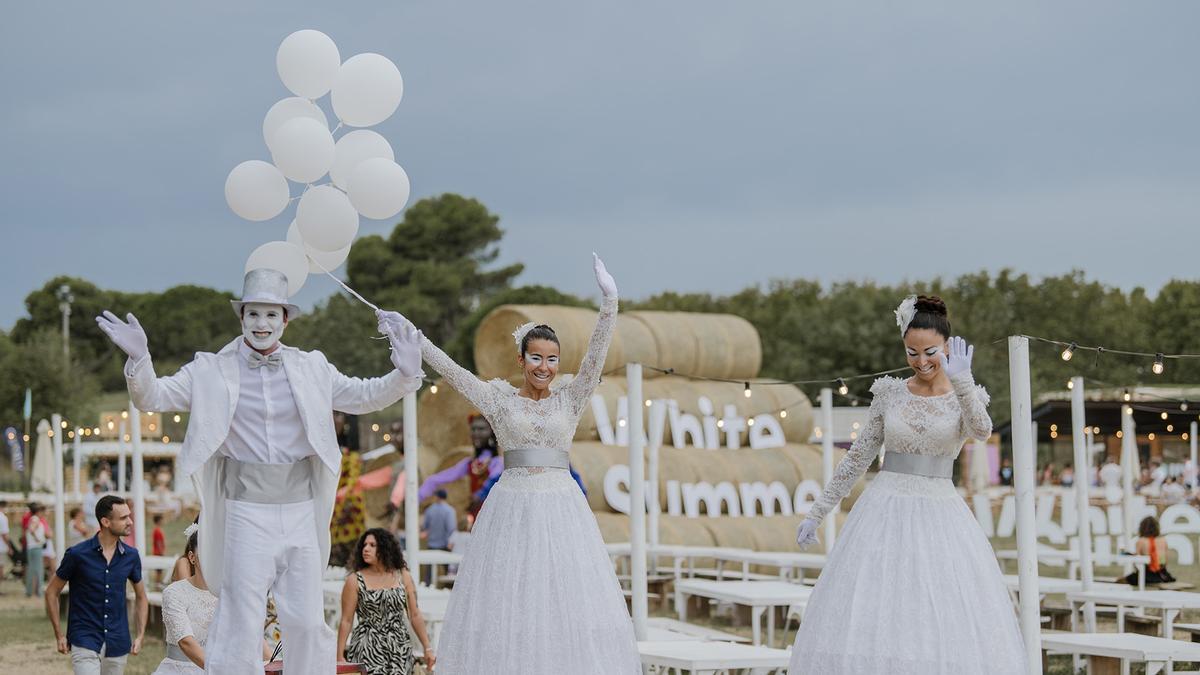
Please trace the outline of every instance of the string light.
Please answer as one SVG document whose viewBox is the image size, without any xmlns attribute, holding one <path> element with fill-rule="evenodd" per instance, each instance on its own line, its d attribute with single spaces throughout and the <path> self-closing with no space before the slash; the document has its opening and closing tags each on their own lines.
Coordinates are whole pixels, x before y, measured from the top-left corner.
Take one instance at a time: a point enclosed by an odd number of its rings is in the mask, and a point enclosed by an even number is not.
<svg viewBox="0 0 1200 675">
<path fill-rule="evenodd" d="M 170 440 L 169 436 L 165 435 L 162 438 L 162 443 L 166 444 L 170 442 Z"/>
<path fill-rule="evenodd" d="M 755 418 L 751 417 L 747 419 L 747 425 L 752 427 L 755 423 Z"/>
<path fill-rule="evenodd" d="M 1181 402 L 1179 407 L 1181 412 L 1187 412 L 1188 410 L 1188 402 L 1189 401 L 1185 400 Z"/>
<path fill-rule="evenodd" d="M 175 414 L 177 415 L 174 415 L 173 420 L 176 424 L 181 422 L 181 417 L 179 414 Z"/>
<path fill-rule="evenodd" d="M 843 378 L 837 378 L 836 382 L 838 386 L 838 393 L 843 396 L 847 395 L 849 391 L 847 384 Z"/>
<path fill-rule="evenodd" d="M 92 430 L 94 435 L 98 435 L 102 432 L 101 431 L 100 427 L 96 427 Z"/>
<path fill-rule="evenodd" d="M 624 419 L 620 419 L 618 423 L 619 427 L 625 427 L 626 425 L 626 420 Z M 718 426 L 720 426 L 720 422 L 718 422 Z"/>
<path fill-rule="evenodd" d="M 744 382 L 744 396 L 749 399 L 752 395 L 751 387 L 749 382 Z"/>
<path fill-rule="evenodd" d="M 438 387 L 436 384 L 432 384 L 430 388 L 430 393 L 433 394 L 437 394 L 438 392 Z"/>
<path fill-rule="evenodd" d="M 1100 427 L 1096 426 L 1092 428 L 1093 434 L 1096 435 L 1100 434 Z"/>
<path fill-rule="evenodd" d="M 391 437 L 390 433 L 385 433 L 383 436 L 383 441 L 385 442 L 389 442 L 391 441 Z"/>
<path fill-rule="evenodd" d="M 1163 421 L 1167 420 L 1169 416 L 1167 412 L 1163 411 L 1160 416 Z"/>
<path fill-rule="evenodd" d="M 1120 430 L 1118 430 L 1115 435 L 1118 439 L 1124 438 L 1123 437 L 1123 432 Z"/>
<path fill-rule="evenodd" d="M 123 419 L 127 419 L 129 415 L 128 411 L 122 411 L 121 414 L 121 418 Z"/>
<path fill-rule="evenodd" d="M 1164 354 L 1160 352 L 1156 354 L 1154 362 L 1152 368 L 1152 372 L 1157 375 L 1161 375 L 1164 371 Z"/>
<path fill-rule="evenodd" d="M 1123 399 L 1126 403 L 1127 402 L 1131 401 L 1132 397 L 1132 396 L 1128 388 L 1126 388 L 1123 393 Z"/>
<path fill-rule="evenodd" d="M 1074 382 L 1072 378 L 1067 381 L 1067 389 L 1069 390 L 1073 390 L 1074 386 Z"/>
<path fill-rule="evenodd" d="M 62 429 L 67 429 L 68 425 L 68 421 L 64 420 L 60 422 L 60 425 Z"/>
<path fill-rule="evenodd" d="M 1058 435 L 1058 431 L 1052 430 L 1049 436 L 1053 439 L 1057 439 Z"/>
<path fill-rule="evenodd" d="M 653 402 L 649 399 L 646 399 L 644 403 L 647 408 L 651 407 L 652 403 Z"/>
<path fill-rule="evenodd" d="M 72 431 L 68 431 L 68 438 L 74 439 L 73 438 L 75 437 L 75 433 L 72 429 Z"/>
<path fill-rule="evenodd" d="M 53 438 L 54 434 L 54 432 L 53 430 L 49 430 L 47 433 L 49 438 Z"/>
<path fill-rule="evenodd" d="M 1156 435 L 1154 435 L 1156 434 L 1152 432 L 1148 434 L 1148 440 L 1152 441 L 1155 440 Z"/>
<path fill-rule="evenodd" d="M 787 412 L 789 412 L 785 409 L 786 410 L 781 410 L 779 414 L 780 418 L 784 418 L 784 420 L 787 416 Z"/>
<path fill-rule="evenodd" d="M 1169 424 L 1166 427 L 1166 431 L 1171 434 L 1174 430 L 1174 429 L 1173 425 Z"/>
<path fill-rule="evenodd" d="M 1067 348 L 1064 349 L 1061 354 L 1062 361 L 1070 361 L 1074 355 L 1074 351 L 1077 349 L 1078 345 L 1076 342 L 1072 341 Z"/>
<path fill-rule="evenodd" d="M 380 430 L 380 426 L 378 423 L 374 423 L 371 427 L 372 432 L 377 432 Z"/>
<path fill-rule="evenodd" d="M 1051 424 L 1050 427 L 1051 432 L 1057 432 L 1058 428 L 1058 424 Z"/>
<path fill-rule="evenodd" d="M 115 423 L 111 420 L 110 419 L 107 423 L 107 427 L 110 431 L 114 429 Z"/>
<path fill-rule="evenodd" d="M 1128 415 L 1132 416 L 1133 412 L 1133 410 L 1132 406 L 1123 406 L 1123 412 L 1127 415 Z"/>
<path fill-rule="evenodd" d="M 723 428 L 725 424 L 724 420 L 722 419 L 717 421 L 717 424 L 716 422 L 718 428 Z"/>
</svg>

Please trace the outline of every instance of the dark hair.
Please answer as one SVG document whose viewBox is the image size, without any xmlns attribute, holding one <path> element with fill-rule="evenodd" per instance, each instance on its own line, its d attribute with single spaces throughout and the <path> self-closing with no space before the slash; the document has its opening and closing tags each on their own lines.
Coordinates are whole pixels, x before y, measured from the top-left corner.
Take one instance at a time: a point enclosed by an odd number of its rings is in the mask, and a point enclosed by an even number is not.
<svg viewBox="0 0 1200 675">
<path fill-rule="evenodd" d="M 192 553 L 197 551 L 198 543 L 198 528 L 188 538 L 185 544 L 185 548 L 182 555 L 185 560 L 187 558 L 188 553 Z M 196 573 L 195 565 L 192 565 L 190 560 L 188 560 L 193 576 Z M 199 524 L 199 515 L 197 515 L 192 524 Z"/>
<path fill-rule="evenodd" d="M 72 519 L 78 514 L 82 512 L 82 507 L 73 507 L 69 513 L 69 518 Z"/>
<path fill-rule="evenodd" d="M 1160 534 L 1159 524 L 1156 518 L 1152 516 L 1148 516 L 1141 521 L 1138 528 L 1138 533 L 1139 537 L 1152 538 L 1158 537 Z"/>
<path fill-rule="evenodd" d="M 163 518 L 162 514 L 155 514 L 152 519 L 154 524 L 159 524 L 162 522 Z"/>
<path fill-rule="evenodd" d="M 522 358 L 526 355 L 529 343 L 534 340 L 547 340 L 561 346 L 561 344 L 555 332 L 550 326 L 543 324 L 539 324 L 528 331 L 523 337 L 520 346 L 520 354 Z"/>
<path fill-rule="evenodd" d="M 915 304 L 915 313 L 905 332 L 911 329 L 931 329 L 948 339 L 951 335 L 951 325 L 948 318 L 948 313 L 946 305 L 940 297 L 919 295 Z"/>
<path fill-rule="evenodd" d="M 115 506 L 120 504 L 122 505 L 126 503 L 124 499 L 115 495 L 106 495 L 97 502 L 95 509 L 95 515 L 98 523 L 105 518 L 109 518 Z"/>
<path fill-rule="evenodd" d="M 436 497 L 444 500 L 448 498 L 448 492 L 444 489 L 439 488 L 435 492 Z"/>
<path fill-rule="evenodd" d="M 364 561 L 362 553 L 367 536 L 374 536 L 376 543 L 376 555 L 385 569 L 391 571 L 404 570 L 408 568 L 398 541 L 390 532 L 382 528 L 371 528 L 362 534 L 357 542 L 349 565 L 353 571 L 360 571 L 370 566 Z"/>
</svg>

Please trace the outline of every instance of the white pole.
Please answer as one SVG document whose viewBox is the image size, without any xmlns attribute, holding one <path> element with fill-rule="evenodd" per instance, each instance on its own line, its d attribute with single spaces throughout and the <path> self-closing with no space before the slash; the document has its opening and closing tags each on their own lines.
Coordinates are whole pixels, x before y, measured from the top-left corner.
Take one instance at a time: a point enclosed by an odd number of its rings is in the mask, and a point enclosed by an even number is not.
<svg viewBox="0 0 1200 675">
<path fill-rule="evenodd" d="M 65 548 L 65 515 L 63 446 L 62 441 L 63 436 L 66 432 L 63 427 L 61 414 L 54 413 L 51 418 L 52 430 L 54 434 L 52 439 L 54 474 L 54 489 L 55 493 L 54 506 L 54 541 L 55 553 L 61 561 Z"/>
<path fill-rule="evenodd" d="M 1190 426 L 1189 438 L 1190 446 L 1190 459 L 1192 464 L 1193 470 L 1200 471 L 1200 465 L 1197 464 L 1198 456 L 1198 441 L 1197 439 L 1198 425 L 1197 421 L 1191 421 Z"/>
<path fill-rule="evenodd" d="M 631 508 L 630 516 L 632 611 L 635 633 L 638 640 L 646 640 L 648 605 L 647 598 L 646 539 L 645 456 L 645 443 L 643 413 L 642 365 L 638 363 L 628 363 L 626 369 L 627 383 L 629 439 L 630 491 Z"/>
<path fill-rule="evenodd" d="M 1035 507 L 1036 463 L 1033 432 L 1028 338 L 1021 336 L 1009 336 L 1008 341 L 1010 369 L 1010 386 L 1014 472 L 1014 481 L 1016 493 L 1018 562 L 1020 605 L 1020 624 L 1025 645 L 1028 671 L 1032 675 L 1040 675 L 1042 670 L 1040 623 L 1040 599 L 1039 595 Z"/>
<path fill-rule="evenodd" d="M 659 458 L 662 442 L 666 417 L 664 410 L 666 406 L 662 399 L 652 403 L 648 427 L 649 443 L 648 447 L 649 455 L 647 473 L 648 533 L 648 539 L 651 547 L 656 548 L 660 545 L 659 532 L 659 518 L 661 510 L 659 490 Z M 651 556 L 651 559 L 657 561 L 657 556 Z"/>
<path fill-rule="evenodd" d="M 405 482 L 405 557 L 416 583 L 421 579 L 418 558 L 420 547 L 418 480 L 417 401 L 416 392 L 404 396 L 402 405 Z"/>
<path fill-rule="evenodd" d="M 1134 456 L 1137 451 L 1136 444 L 1136 427 L 1133 417 L 1133 410 L 1131 406 L 1125 405 L 1122 411 L 1122 456 L 1121 461 L 1123 484 L 1123 503 L 1122 507 L 1123 519 L 1124 546 L 1132 552 L 1134 540 L 1133 535 L 1135 530 L 1134 517 L 1134 483 L 1136 479 L 1134 472 Z"/>
<path fill-rule="evenodd" d="M 129 407 L 129 420 L 131 429 L 132 447 L 132 459 L 129 479 L 131 484 L 132 496 L 134 500 L 134 513 L 135 547 L 141 552 L 143 564 L 149 554 L 146 535 L 146 519 L 144 477 L 144 467 L 140 418 L 140 412 L 131 401 Z"/>
<path fill-rule="evenodd" d="M 834 446 L 832 389 L 827 387 L 820 390 L 822 459 L 823 485 L 829 485 L 833 477 L 834 467 Z M 825 544 L 824 549 L 827 553 L 832 551 L 836 534 L 836 515 L 840 510 L 840 506 L 834 506 L 824 521 L 824 534 Z"/>
<path fill-rule="evenodd" d="M 74 500 L 78 501 L 82 500 L 81 484 L 81 461 L 82 447 L 81 447 L 83 432 L 83 428 L 76 428 L 73 446 L 73 465 L 74 477 L 73 481 L 74 493 Z"/>
<path fill-rule="evenodd" d="M 1092 553 L 1093 549 L 1090 521 L 1090 449 L 1087 444 L 1084 393 L 1084 378 L 1077 376 L 1072 378 L 1073 385 L 1071 406 L 1072 416 L 1072 436 L 1074 455 L 1074 463 L 1076 468 L 1074 482 L 1077 504 L 1078 535 L 1083 591 L 1092 590 L 1093 578 Z M 1094 604 L 1088 603 L 1086 614 L 1086 628 L 1088 632 L 1095 632 L 1095 613 Z"/>
<path fill-rule="evenodd" d="M 122 420 L 119 425 L 118 447 L 117 488 L 118 495 L 124 497 L 126 490 L 126 475 L 125 462 L 128 445 L 126 440 L 127 430 L 127 424 L 126 420 Z"/>
</svg>

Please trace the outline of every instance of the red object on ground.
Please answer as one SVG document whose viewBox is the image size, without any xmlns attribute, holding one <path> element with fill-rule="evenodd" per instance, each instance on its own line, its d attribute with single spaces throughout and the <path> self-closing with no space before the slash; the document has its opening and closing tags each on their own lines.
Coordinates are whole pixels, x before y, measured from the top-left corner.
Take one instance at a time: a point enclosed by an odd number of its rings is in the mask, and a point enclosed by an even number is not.
<svg viewBox="0 0 1200 675">
<path fill-rule="evenodd" d="M 152 547 L 153 555 L 158 556 L 162 556 L 166 554 L 166 546 L 165 535 L 161 527 L 157 526 L 153 529 L 152 542 Z"/>
</svg>

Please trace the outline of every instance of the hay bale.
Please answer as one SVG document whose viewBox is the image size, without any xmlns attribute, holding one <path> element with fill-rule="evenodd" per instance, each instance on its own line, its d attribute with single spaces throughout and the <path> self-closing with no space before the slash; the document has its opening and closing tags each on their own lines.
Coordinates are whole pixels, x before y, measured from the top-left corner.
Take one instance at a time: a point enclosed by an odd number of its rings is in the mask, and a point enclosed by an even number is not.
<svg viewBox="0 0 1200 675">
<path fill-rule="evenodd" d="M 678 372 L 705 377 L 750 378 L 756 377 L 761 365 L 761 344 L 756 330 L 743 318 L 731 315 L 678 312 L 626 312 L 618 315 L 616 330 L 605 363 L 605 371 L 632 361 L 660 367 L 674 367 Z M 560 366 L 563 372 L 577 372 L 595 324 L 597 313 L 588 309 L 547 305 L 503 305 L 490 312 L 481 322 L 476 334 L 475 357 L 480 374 L 486 378 L 499 377 L 507 378 L 519 374 L 511 332 L 517 327 L 529 321 L 548 324 L 554 328 L 562 345 Z M 655 377 L 656 372 L 646 371 L 647 379 Z"/>
<path fill-rule="evenodd" d="M 418 435 L 422 457 L 431 454 L 439 457 L 453 448 L 470 445 L 469 416 L 478 412 L 476 408 L 443 380 L 438 380 L 436 384 L 438 388 L 437 393 L 432 393 L 432 388 L 425 388 L 418 399 Z"/>
<path fill-rule="evenodd" d="M 603 539 L 606 543 L 624 543 L 630 541 L 629 526 L 629 519 L 628 515 L 611 512 L 594 512 L 595 517 Z"/>
<path fill-rule="evenodd" d="M 587 499 L 592 510 L 598 512 L 604 511 L 609 512 L 613 511 L 606 502 L 604 495 L 604 478 L 609 468 L 614 464 L 628 464 L 628 448 L 617 446 L 607 446 L 597 442 L 576 442 L 572 447 L 570 454 L 571 464 L 580 475 L 587 491 Z"/>
</svg>

